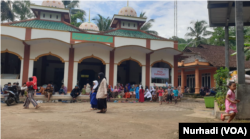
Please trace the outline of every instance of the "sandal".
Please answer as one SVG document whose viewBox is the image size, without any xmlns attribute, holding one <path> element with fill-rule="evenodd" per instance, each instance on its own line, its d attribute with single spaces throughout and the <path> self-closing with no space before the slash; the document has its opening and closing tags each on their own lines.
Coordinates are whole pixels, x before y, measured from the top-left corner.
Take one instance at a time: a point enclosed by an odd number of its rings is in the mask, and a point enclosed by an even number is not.
<svg viewBox="0 0 250 139">
<path fill-rule="evenodd" d="M 221 114 L 221 120 L 224 121 L 225 119 L 226 118 L 222 115 L 224 114 Z"/>
<path fill-rule="evenodd" d="M 104 113 L 102 110 L 98 112 L 96 113 Z"/>
<path fill-rule="evenodd" d="M 37 109 L 41 107 L 42 106 L 38 106 L 38 107 L 35 108 Z"/>
</svg>

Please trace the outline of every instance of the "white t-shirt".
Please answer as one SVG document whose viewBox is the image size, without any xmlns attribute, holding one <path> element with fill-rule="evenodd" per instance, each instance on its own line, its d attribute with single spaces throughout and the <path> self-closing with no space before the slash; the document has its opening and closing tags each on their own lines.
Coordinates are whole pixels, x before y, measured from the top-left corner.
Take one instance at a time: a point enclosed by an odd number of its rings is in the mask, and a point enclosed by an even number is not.
<svg viewBox="0 0 250 139">
<path fill-rule="evenodd" d="M 147 91 L 145 95 L 144 96 L 144 97 L 151 98 L 152 96 L 149 90 L 147 88 L 146 92 Z"/>
</svg>

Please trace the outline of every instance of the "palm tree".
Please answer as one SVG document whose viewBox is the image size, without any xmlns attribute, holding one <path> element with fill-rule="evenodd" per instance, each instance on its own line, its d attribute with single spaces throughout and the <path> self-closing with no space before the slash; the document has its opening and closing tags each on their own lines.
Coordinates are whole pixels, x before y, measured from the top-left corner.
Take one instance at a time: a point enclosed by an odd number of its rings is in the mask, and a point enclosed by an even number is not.
<svg viewBox="0 0 250 139">
<path fill-rule="evenodd" d="M 99 29 L 99 31 L 104 31 L 112 29 L 111 27 L 110 29 L 111 19 L 108 17 L 106 18 L 99 14 L 98 13 L 97 17 L 96 17 L 91 20 L 94 20 Z"/>
<path fill-rule="evenodd" d="M 12 21 L 14 21 L 14 17 L 15 17 L 13 12 L 11 8 L 11 1 L 9 0 L 7 1 L 1 0 L 1 19 L 2 23 L 4 21 L 9 21 L 7 22 Z"/>
<path fill-rule="evenodd" d="M 207 22 L 204 20 L 198 21 L 199 20 L 195 21 L 191 21 L 190 24 L 194 25 L 191 27 L 189 27 L 186 29 L 191 31 L 185 34 L 185 35 L 194 39 L 192 43 L 194 44 L 192 45 L 196 47 L 201 43 L 206 43 L 206 39 L 204 37 L 208 36 L 212 34 L 212 32 L 208 31 L 207 32 L 208 25 L 207 27 Z"/>
<path fill-rule="evenodd" d="M 86 16 L 86 12 L 83 10 L 79 9 L 75 9 L 77 7 L 78 8 L 79 6 L 79 0 L 68 1 L 64 1 L 62 0 L 63 3 L 65 7 L 65 9 L 69 9 L 70 10 L 70 14 L 77 14 L 78 12 L 82 12 L 84 16 L 85 14 Z"/>
<path fill-rule="evenodd" d="M 14 2 L 12 6 L 13 6 L 13 10 L 15 14 L 16 14 L 19 19 L 20 17 L 20 20 L 24 20 L 34 17 L 34 15 L 31 11 L 29 7 L 30 7 L 30 1 L 26 0 L 24 1 L 14 1 Z"/>
<path fill-rule="evenodd" d="M 80 12 L 76 12 L 78 13 L 71 15 L 71 23 L 69 23 L 75 26 L 75 27 L 79 27 L 85 20 L 84 15 L 85 17 L 84 13 Z M 80 22 L 77 21 L 81 20 L 80 21 Z"/>
<path fill-rule="evenodd" d="M 148 33 L 155 35 L 158 35 L 158 32 L 157 31 L 149 30 L 152 26 L 152 24 L 154 21 L 154 19 L 151 19 L 147 21 L 140 29 L 147 32 Z M 145 16 L 146 12 L 141 12 L 139 17 L 142 18 L 148 18 Z"/>
</svg>

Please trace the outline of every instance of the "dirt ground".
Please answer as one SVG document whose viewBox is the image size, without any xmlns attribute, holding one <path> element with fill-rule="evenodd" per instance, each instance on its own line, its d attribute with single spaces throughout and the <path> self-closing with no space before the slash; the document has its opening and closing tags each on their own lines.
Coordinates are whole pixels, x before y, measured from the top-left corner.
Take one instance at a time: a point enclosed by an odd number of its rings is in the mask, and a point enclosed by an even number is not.
<svg viewBox="0 0 250 139">
<path fill-rule="evenodd" d="M 108 110 L 106 114 L 98 114 L 97 111 L 91 111 L 89 102 L 81 103 L 40 103 L 41 108 L 37 109 L 33 108 L 32 104 L 30 105 L 30 109 L 23 109 L 21 104 L 8 107 L 3 102 L 1 105 L 1 138 L 4 139 L 78 139 L 173 139 L 178 138 L 178 122 L 221 122 L 213 118 L 212 114 L 213 110 L 205 108 L 205 104 L 202 102 L 198 102 L 182 101 L 176 105 L 172 104 L 167 104 L 159 105 L 159 103 L 111 103 L 113 102 L 108 103 Z"/>
</svg>

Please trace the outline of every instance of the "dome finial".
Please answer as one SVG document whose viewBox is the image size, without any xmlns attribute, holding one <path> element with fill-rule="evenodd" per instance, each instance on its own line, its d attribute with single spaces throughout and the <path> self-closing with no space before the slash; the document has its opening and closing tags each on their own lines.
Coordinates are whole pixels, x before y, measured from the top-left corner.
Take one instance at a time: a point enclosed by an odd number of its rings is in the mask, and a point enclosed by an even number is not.
<svg viewBox="0 0 250 139">
<path fill-rule="evenodd" d="M 129 0 L 127 0 L 127 6 L 129 6 Z"/>
</svg>

